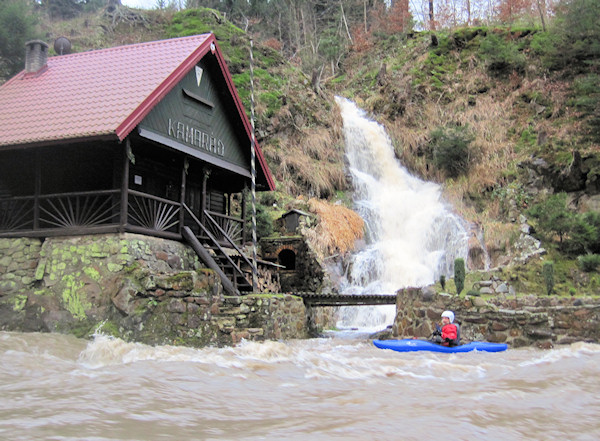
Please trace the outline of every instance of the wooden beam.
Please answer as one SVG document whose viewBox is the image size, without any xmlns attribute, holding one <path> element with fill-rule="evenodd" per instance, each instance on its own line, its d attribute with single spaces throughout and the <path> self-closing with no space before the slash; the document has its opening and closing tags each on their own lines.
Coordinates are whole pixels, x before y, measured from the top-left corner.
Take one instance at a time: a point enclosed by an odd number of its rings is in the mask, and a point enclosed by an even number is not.
<svg viewBox="0 0 600 441">
<path fill-rule="evenodd" d="M 206 168 L 203 168 L 202 192 L 202 199 L 200 216 L 200 220 L 203 225 L 205 224 L 204 213 L 207 207 L 207 196 L 208 198 L 207 189 L 207 182 L 210 175 L 210 169 Z"/>
<path fill-rule="evenodd" d="M 35 152 L 35 169 L 34 200 L 33 213 L 34 215 L 33 230 L 38 230 L 39 228 L 40 207 L 39 198 L 41 191 L 41 149 L 37 148 Z"/>
<path fill-rule="evenodd" d="M 186 194 L 186 183 L 187 171 L 189 166 L 189 162 L 186 156 L 183 160 L 181 179 L 181 184 L 180 207 L 179 226 L 178 228 L 179 234 L 182 234 L 182 229 L 184 225 L 184 221 L 185 213 L 184 207 Z"/>
<path fill-rule="evenodd" d="M 241 219 L 242 217 L 242 244 L 244 245 L 246 242 L 247 237 L 246 236 L 246 202 L 247 186 L 245 186 L 242 192 L 241 209 L 242 207 Z"/>
<path fill-rule="evenodd" d="M 123 233 L 127 224 L 128 210 L 128 200 L 129 178 L 129 154 L 131 151 L 130 137 L 127 137 L 123 146 L 122 155 L 123 153 L 123 166 L 121 188 L 121 203 L 120 226 L 120 232 Z"/>
</svg>

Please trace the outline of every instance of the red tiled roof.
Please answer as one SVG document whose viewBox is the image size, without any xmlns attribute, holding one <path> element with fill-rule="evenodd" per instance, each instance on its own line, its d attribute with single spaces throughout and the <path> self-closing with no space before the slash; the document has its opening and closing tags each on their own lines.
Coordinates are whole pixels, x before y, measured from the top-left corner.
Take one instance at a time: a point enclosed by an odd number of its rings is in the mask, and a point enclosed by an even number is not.
<svg viewBox="0 0 600 441">
<path fill-rule="evenodd" d="M 0 87 L 0 146 L 38 144 L 92 138 L 109 138 L 123 140 L 151 110 L 215 44 L 215 53 L 250 140 L 251 127 L 213 34 L 204 34 L 193 36 L 136 44 L 48 58 L 47 67 L 34 74 L 21 72 Z M 257 145 L 257 159 L 264 172 L 270 188 L 274 190 L 274 182 L 262 153 Z"/>
<path fill-rule="evenodd" d="M 114 135 L 122 140 L 135 125 L 119 130 L 121 125 L 130 118 L 139 122 L 139 108 L 155 95 L 158 91 L 187 59 L 206 46 L 211 34 L 204 35 L 131 45 L 48 58 L 47 68 L 35 74 L 20 73 L 0 87 L 0 146 L 5 145 L 38 143 L 46 141 L 72 139 Z"/>
</svg>

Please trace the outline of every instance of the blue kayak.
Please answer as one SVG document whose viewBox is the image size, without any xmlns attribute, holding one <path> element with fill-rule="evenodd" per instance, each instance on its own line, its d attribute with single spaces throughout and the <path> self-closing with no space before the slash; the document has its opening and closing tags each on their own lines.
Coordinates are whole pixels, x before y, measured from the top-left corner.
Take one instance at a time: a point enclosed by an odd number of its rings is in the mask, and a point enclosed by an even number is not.
<svg viewBox="0 0 600 441">
<path fill-rule="evenodd" d="M 373 344 L 380 349 L 389 349 L 400 352 L 425 351 L 447 353 L 459 353 L 475 351 L 498 352 L 507 350 L 507 344 L 501 343 L 477 342 L 472 342 L 467 344 L 451 347 L 439 345 L 425 340 L 411 339 L 404 339 L 400 340 L 373 340 Z"/>
</svg>

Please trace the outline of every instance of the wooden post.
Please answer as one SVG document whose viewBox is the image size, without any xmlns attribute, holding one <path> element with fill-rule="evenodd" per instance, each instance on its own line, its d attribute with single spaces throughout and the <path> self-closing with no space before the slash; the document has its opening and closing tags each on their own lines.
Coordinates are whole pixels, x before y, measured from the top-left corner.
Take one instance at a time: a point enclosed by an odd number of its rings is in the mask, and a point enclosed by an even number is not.
<svg viewBox="0 0 600 441">
<path fill-rule="evenodd" d="M 204 213 L 206 209 L 207 205 L 207 196 L 208 198 L 207 189 L 207 182 L 210 175 L 210 169 L 206 168 L 203 169 L 202 194 L 202 198 L 200 218 L 202 225 L 205 225 L 205 215 Z"/>
<path fill-rule="evenodd" d="M 184 208 L 186 193 L 186 179 L 187 173 L 189 166 L 189 162 L 187 158 L 184 158 L 183 163 L 181 181 L 180 211 L 179 220 L 179 234 L 182 234 L 182 230 L 184 225 L 185 210 Z"/>
<path fill-rule="evenodd" d="M 246 205 L 246 195 L 248 191 L 247 185 L 245 185 L 241 195 L 241 207 L 242 211 L 241 215 L 242 221 L 242 244 L 245 244 L 247 239 L 246 228 L 246 218 L 247 214 Z"/>
<path fill-rule="evenodd" d="M 39 202 L 39 198 L 41 191 L 41 153 L 40 149 L 36 149 L 35 156 L 35 182 L 34 187 L 34 204 L 33 208 L 34 212 L 34 220 L 33 227 L 34 231 L 39 229 L 39 215 L 40 211 Z"/>
<path fill-rule="evenodd" d="M 129 159 L 130 153 L 132 156 L 130 141 L 129 136 L 124 144 L 123 153 L 123 169 L 122 173 L 121 194 L 121 204 L 120 225 L 119 232 L 123 233 L 127 224 L 128 210 L 128 200 L 129 178 Z"/>
</svg>

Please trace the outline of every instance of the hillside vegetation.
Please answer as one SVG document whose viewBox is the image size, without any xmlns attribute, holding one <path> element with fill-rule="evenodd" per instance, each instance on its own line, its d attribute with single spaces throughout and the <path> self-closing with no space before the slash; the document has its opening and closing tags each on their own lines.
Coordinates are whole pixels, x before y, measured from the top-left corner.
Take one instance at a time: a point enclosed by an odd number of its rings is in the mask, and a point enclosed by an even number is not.
<svg viewBox="0 0 600 441">
<path fill-rule="evenodd" d="M 600 29 L 596 18 L 586 25 L 586 17 L 597 17 L 600 12 L 597 2 L 577 0 L 566 5 L 584 4 L 588 8 L 577 23 L 573 10 L 562 11 L 547 30 L 534 26 L 484 26 L 420 32 L 394 29 L 355 37 L 328 73 L 315 80 L 314 71 L 290 57 L 268 36 L 257 34 L 254 49 L 258 139 L 276 179 L 277 192 L 261 195 L 260 215 L 272 220 L 291 207 L 312 210 L 325 217 L 327 203 L 335 211 L 335 202 L 351 207 L 351 190 L 344 163 L 342 124 L 333 96 L 349 97 L 387 128 L 399 160 L 417 176 L 440 183 L 456 210 L 485 234 L 486 245 L 494 258 L 492 264 L 510 264 L 521 226 L 519 215 L 524 215 L 549 253 L 544 260 L 554 262 L 555 292 L 598 293 L 600 241 L 600 129 L 600 72 Z M 247 110 L 250 106 L 249 34 L 232 24 L 218 11 L 207 9 L 137 11 L 119 7 L 120 14 L 101 9 L 68 19 L 43 19 L 40 27 L 47 42 L 66 34 L 78 51 L 214 31 Z M 541 280 L 541 261 L 514 269 L 514 278 Z M 353 220 L 347 231 L 336 225 L 339 234 L 346 250 L 349 235 L 358 236 Z M 526 289 L 539 292 L 539 283 Z"/>
</svg>

